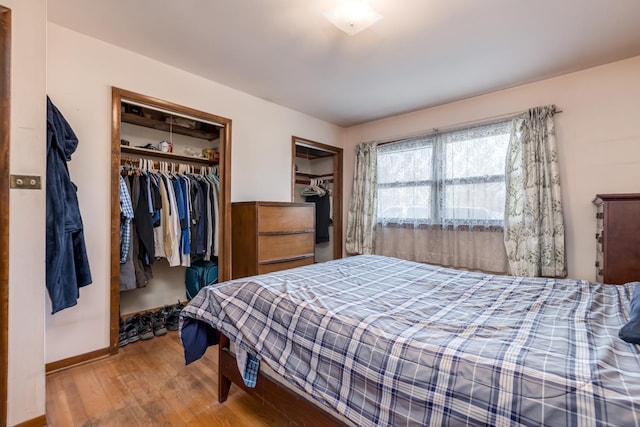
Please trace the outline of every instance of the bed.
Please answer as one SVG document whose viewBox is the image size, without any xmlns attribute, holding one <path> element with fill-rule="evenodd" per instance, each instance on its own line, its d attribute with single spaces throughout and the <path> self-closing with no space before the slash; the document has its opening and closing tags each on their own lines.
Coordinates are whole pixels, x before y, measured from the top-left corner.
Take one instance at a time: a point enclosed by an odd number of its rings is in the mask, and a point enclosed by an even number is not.
<svg viewBox="0 0 640 427">
<path fill-rule="evenodd" d="M 616 286 L 578 280 L 510 277 L 463 271 L 374 255 L 362 255 L 233 281 L 205 288 L 182 310 L 180 332 L 188 364 L 198 359 L 210 344 L 219 344 L 219 401 L 225 400 L 232 381 L 302 425 L 350 424 L 359 426 L 398 425 L 640 425 L 640 346 L 623 341 L 618 335 L 622 325 L 629 325 L 632 297 L 639 295 L 637 283 Z M 235 342 L 236 353 L 255 363 L 237 364 L 228 342 Z M 256 364 L 268 368 L 277 375 L 256 374 Z M 247 385 L 247 378 L 257 378 L 255 387 Z"/>
</svg>

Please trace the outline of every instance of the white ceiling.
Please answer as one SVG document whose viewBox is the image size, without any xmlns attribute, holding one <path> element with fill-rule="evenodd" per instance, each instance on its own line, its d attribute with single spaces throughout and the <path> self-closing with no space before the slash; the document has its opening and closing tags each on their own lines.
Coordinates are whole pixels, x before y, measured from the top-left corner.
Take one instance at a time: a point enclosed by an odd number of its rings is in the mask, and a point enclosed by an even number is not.
<svg viewBox="0 0 640 427">
<path fill-rule="evenodd" d="M 441 104 L 640 55 L 640 0 L 369 0 L 370 4 L 384 17 L 374 26 L 354 36 L 344 34 L 325 19 L 322 13 L 337 4 L 336 0 L 48 0 L 48 20 L 76 31 L 172 65 L 225 85 L 341 126 L 348 126 Z"/>
</svg>

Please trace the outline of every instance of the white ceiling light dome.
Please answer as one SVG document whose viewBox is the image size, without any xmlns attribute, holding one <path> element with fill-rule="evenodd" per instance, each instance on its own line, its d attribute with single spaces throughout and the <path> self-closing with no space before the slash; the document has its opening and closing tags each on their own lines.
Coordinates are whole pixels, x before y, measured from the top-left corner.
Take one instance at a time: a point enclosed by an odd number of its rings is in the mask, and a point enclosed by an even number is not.
<svg viewBox="0 0 640 427">
<path fill-rule="evenodd" d="M 327 19 L 337 27 L 349 35 L 354 35 L 369 27 L 382 18 L 365 0 L 347 0 L 330 10 L 324 14 Z"/>
</svg>

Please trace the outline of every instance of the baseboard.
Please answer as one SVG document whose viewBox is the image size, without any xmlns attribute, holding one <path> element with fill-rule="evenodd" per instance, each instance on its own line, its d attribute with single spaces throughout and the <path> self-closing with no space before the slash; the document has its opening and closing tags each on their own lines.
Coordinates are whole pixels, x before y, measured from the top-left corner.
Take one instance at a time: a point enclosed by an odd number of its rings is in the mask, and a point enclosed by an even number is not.
<svg viewBox="0 0 640 427">
<path fill-rule="evenodd" d="M 57 361 L 48 363 L 45 366 L 46 375 L 48 374 L 75 366 L 83 364 L 107 357 L 110 355 L 110 348 L 105 348 L 86 353 Z"/>
<path fill-rule="evenodd" d="M 47 426 L 47 420 L 46 415 L 42 415 L 26 421 L 25 421 L 15 425 L 14 427 L 43 427 Z"/>
</svg>

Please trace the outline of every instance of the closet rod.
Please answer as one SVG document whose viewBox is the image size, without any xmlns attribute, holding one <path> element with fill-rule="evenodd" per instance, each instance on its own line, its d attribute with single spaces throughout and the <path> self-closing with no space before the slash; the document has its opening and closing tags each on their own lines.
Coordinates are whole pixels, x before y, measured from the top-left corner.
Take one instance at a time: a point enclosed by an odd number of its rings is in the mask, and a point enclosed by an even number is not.
<svg viewBox="0 0 640 427">
<path fill-rule="evenodd" d="M 151 161 L 152 167 L 155 168 L 160 169 L 160 163 L 166 163 L 172 167 L 178 169 L 180 165 L 187 166 L 193 168 L 195 174 L 199 174 L 204 168 L 214 170 L 215 166 L 205 166 L 193 165 L 185 163 L 179 163 L 168 161 L 161 161 L 143 158 L 144 160 Z M 120 162 L 120 166 L 129 166 L 134 168 L 138 168 L 139 162 L 141 158 L 137 158 L 121 157 Z"/>
<path fill-rule="evenodd" d="M 296 170 L 296 175 L 303 176 L 307 178 L 311 178 L 329 180 L 333 180 L 334 174 L 324 174 L 326 175 L 315 174 L 297 171 Z"/>
<path fill-rule="evenodd" d="M 295 184 L 310 184 L 312 178 L 296 178 L 295 182 L 297 183 Z M 319 179 L 330 182 L 333 182 L 333 178 L 332 177 L 330 178 L 313 178 L 315 179 Z"/>
</svg>

